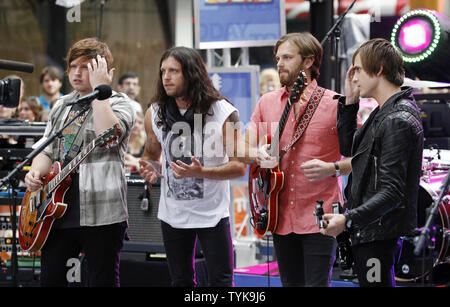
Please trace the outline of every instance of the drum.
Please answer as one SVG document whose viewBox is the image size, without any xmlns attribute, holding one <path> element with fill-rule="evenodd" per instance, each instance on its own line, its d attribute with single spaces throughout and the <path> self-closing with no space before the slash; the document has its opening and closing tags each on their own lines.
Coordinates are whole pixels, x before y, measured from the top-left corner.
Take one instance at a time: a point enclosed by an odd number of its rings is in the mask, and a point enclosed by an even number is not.
<svg viewBox="0 0 450 307">
<path fill-rule="evenodd" d="M 450 261 L 449 249 L 450 233 L 449 229 L 450 201 L 450 192 L 443 199 L 439 205 L 438 210 L 439 211 L 432 226 L 435 240 L 430 244 L 434 244 L 434 249 L 432 253 L 428 248 L 429 244 L 424 246 L 421 254 L 417 256 L 413 253 L 415 247 L 414 238 L 404 238 L 401 256 L 395 268 L 395 276 L 397 281 L 415 281 L 423 277 L 427 276 L 430 272 L 437 276 L 437 273 L 449 275 Z M 418 201 L 418 227 L 425 226 L 427 214 L 426 209 L 432 205 L 439 197 L 442 181 L 448 173 L 441 173 L 422 177 L 420 183 Z M 435 270 L 445 270 L 448 272 L 438 272 Z"/>
<path fill-rule="evenodd" d="M 427 176 L 433 174 L 437 172 L 447 172 L 450 168 L 450 150 L 438 149 L 423 149 L 422 166 L 422 176 Z"/>
</svg>

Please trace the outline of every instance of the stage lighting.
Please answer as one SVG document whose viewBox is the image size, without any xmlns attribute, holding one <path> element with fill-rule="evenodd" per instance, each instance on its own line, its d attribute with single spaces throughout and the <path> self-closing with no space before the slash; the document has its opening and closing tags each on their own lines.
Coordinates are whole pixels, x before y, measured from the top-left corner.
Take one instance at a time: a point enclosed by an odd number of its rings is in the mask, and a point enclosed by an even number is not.
<svg viewBox="0 0 450 307">
<path fill-rule="evenodd" d="M 450 62 L 448 61 L 450 53 L 450 43 L 449 36 L 450 22 L 448 17 L 442 15 L 435 11 L 423 9 L 411 11 L 400 17 L 392 31 L 391 38 L 391 42 L 399 51 L 402 55 L 407 73 L 409 72 L 412 76 L 423 80 L 450 81 Z"/>
</svg>

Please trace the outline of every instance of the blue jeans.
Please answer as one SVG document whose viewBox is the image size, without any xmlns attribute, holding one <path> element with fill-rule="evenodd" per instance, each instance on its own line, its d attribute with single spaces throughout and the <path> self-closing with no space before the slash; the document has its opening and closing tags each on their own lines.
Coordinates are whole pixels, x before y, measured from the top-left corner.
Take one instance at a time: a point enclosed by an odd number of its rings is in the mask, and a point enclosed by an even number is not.
<svg viewBox="0 0 450 307">
<path fill-rule="evenodd" d="M 216 226 L 208 228 L 196 228 L 184 229 L 174 228 L 165 222 L 161 221 L 162 232 L 169 270 L 172 282 L 172 286 L 179 287 L 193 287 L 197 285 L 195 277 L 195 246 L 198 238 L 202 248 L 206 263 L 208 275 L 208 286 L 215 287 L 231 287 L 233 284 L 233 248 L 229 218 L 222 218 Z"/>
</svg>

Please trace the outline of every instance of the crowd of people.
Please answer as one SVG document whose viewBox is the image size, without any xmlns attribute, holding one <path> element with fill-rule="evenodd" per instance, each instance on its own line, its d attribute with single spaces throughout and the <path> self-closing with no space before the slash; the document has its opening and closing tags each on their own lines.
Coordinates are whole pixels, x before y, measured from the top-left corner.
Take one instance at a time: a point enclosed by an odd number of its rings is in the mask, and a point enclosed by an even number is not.
<svg viewBox="0 0 450 307">
<path fill-rule="evenodd" d="M 21 80 L 21 89 L 18 106 L 15 108 L 7 108 L 0 104 L 0 119 L 6 119 L 24 121 L 31 123 L 36 122 L 47 122 L 51 111 L 57 101 L 66 94 L 70 93 L 71 89 L 66 93 L 62 93 L 64 73 L 57 66 L 45 66 L 40 74 L 39 79 L 41 92 L 40 95 L 32 96 L 25 95 L 26 86 L 22 78 L 16 75 L 10 75 L 5 78 L 15 78 Z M 145 131 L 143 125 L 144 112 L 141 103 L 137 100 L 140 92 L 139 78 L 137 74 L 133 72 L 127 72 L 120 76 L 116 90 L 127 95 L 130 103 L 135 111 L 138 119 L 132 131 L 128 148 L 125 157 L 125 164 L 129 172 L 136 172 L 139 166 L 138 161 L 143 151 L 145 140 Z M 2 138 L 2 144 L 14 146 L 17 145 L 17 138 L 4 135 Z"/>
</svg>

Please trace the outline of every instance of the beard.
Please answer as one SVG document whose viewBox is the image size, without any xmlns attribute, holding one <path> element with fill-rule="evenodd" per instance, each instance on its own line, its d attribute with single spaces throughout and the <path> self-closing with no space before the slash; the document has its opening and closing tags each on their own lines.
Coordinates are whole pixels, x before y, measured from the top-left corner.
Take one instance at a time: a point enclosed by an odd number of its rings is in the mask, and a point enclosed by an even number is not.
<svg viewBox="0 0 450 307">
<path fill-rule="evenodd" d="M 179 98 L 184 96 L 184 88 L 180 88 L 172 86 L 172 87 L 167 88 L 163 86 L 165 92 L 167 96 L 175 98 Z"/>
<path fill-rule="evenodd" d="M 285 74 L 281 75 L 279 70 L 279 77 L 281 85 L 284 86 L 290 87 L 293 86 L 299 75 L 302 70 L 301 66 L 300 68 L 294 71 L 290 71 L 285 69 L 281 71 L 289 73 L 287 75 Z"/>
</svg>

